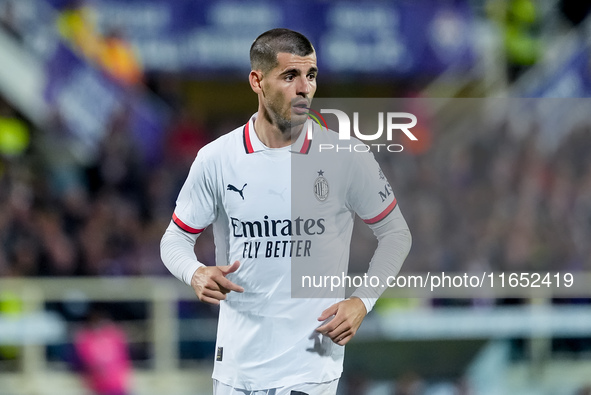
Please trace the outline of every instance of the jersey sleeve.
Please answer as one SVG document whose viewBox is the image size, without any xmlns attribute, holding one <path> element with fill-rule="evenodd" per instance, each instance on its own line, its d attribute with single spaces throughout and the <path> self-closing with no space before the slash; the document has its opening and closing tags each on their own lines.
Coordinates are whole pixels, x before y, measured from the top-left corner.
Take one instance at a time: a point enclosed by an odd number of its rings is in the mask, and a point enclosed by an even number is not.
<svg viewBox="0 0 591 395">
<path fill-rule="evenodd" d="M 180 228 L 186 232 L 193 234 L 199 234 L 208 226 L 215 221 L 217 214 L 218 190 L 216 181 L 214 164 L 201 149 L 191 167 L 189 174 L 178 196 L 175 209 L 172 218 L 173 222 Z"/>
<path fill-rule="evenodd" d="M 351 167 L 347 197 L 347 204 L 363 221 L 369 225 L 377 224 L 389 215 L 394 210 L 397 205 L 397 201 L 392 188 L 371 152 L 365 152 L 363 153 L 355 153 L 351 162 Z"/>
<path fill-rule="evenodd" d="M 407 225 L 397 205 L 397 200 L 389 183 L 372 153 L 355 153 L 350 174 L 347 205 L 356 212 L 364 222 L 368 224 L 378 239 L 378 245 L 370 263 L 367 275 L 373 278 L 378 278 L 380 284 L 386 284 L 389 277 L 397 275 L 410 249 L 412 241 L 411 235 Z M 356 289 L 352 295 L 360 298 L 364 304 L 367 312 L 371 311 L 376 301 L 385 289 L 381 287 L 363 286 Z"/>
</svg>

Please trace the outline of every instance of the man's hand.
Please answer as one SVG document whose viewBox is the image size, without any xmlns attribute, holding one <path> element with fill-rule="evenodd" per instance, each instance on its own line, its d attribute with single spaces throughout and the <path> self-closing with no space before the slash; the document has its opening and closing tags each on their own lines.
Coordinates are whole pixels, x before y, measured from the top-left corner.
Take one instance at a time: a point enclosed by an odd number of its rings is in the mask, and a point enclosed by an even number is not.
<svg viewBox="0 0 591 395">
<path fill-rule="evenodd" d="M 215 305 L 219 305 L 221 300 L 226 300 L 226 294 L 231 291 L 244 292 L 243 288 L 235 284 L 226 278 L 227 274 L 235 272 L 240 265 L 240 261 L 235 261 L 232 265 L 220 266 L 207 266 L 201 267 L 195 271 L 191 280 L 191 285 L 199 299 L 203 302 Z"/>
<path fill-rule="evenodd" d="M 334 315 L 332 320 L 317 328 L 317 331 L 331 338 L 334 343 L 343 346 L 349 342 L 353 338 L 367 313 L 364 303 L 359 298 L 353 297 L 335 304 L 331 306 L 322 313 L 318 320 L 323 321 Z"/>
</svg>

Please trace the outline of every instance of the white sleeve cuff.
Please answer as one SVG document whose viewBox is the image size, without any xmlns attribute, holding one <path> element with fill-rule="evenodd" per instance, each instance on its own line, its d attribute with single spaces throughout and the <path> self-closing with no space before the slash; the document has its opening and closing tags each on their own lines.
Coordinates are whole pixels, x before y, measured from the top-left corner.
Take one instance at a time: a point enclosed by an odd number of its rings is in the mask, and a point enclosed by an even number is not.
<svg viewBox="0 0 591 395">
<path fill-rule="evenodd" d="M 368 313 L 372 310 L 378 299 L 377 298 L 373 298 L 362 297 L 358 298 L 364 303 L 367 313 Z"/>
</svg>

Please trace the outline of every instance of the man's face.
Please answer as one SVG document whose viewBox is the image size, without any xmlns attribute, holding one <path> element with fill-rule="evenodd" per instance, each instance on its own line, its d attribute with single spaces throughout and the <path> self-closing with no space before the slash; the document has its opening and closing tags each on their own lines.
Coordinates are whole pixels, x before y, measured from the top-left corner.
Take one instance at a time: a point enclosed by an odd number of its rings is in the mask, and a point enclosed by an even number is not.
<svg viewBox="0 0 591 395">
<path fill-rule="evenodd" d="M 308 112 L 307 108 L 311 106 L 311 101 L 316 90 L 316 79 L 317 73 L 316 54 L 314 52 L 306 56 L 299 56 L 287 53 L 281 53 L 277 54 L 278 65 L 265 74 L 261 82 L 264 106 L 269 114 L 282 130 L 286 130 L 290 127 L 302 124 L 306 121 Z"/>
</svg>

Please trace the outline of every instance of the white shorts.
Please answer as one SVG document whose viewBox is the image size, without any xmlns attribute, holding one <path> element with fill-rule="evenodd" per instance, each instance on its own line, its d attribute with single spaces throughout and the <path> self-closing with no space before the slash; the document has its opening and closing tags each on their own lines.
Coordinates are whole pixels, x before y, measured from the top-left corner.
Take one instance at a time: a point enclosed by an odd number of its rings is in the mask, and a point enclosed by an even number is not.
<svg viewBox="0 0 591 395">
<path fill-rule="evenodd" d="M 285 387 L 273 388 L 265 390 L 259 390 L 251 391 L 232 387 L 214 379 L 213 384 L 214 395 L 336 395 L 339 379 L 322 383 L 306 383 Z"/>
</svg>

